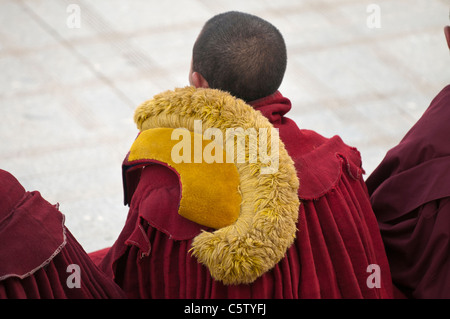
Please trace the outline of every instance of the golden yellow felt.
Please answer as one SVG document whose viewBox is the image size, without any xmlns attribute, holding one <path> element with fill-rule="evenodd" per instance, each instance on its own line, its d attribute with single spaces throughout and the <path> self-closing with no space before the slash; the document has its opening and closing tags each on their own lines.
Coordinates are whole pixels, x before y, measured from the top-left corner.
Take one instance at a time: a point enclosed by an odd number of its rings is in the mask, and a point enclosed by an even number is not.
<svg viewBox="0 0 450 319">
<path fill-rule="evenodd" d="M 173 128 L 156 128 L 142 131 L 131 147 L 128 161 L 147 159 L 154 160 L 165 163 L 176 171 L 180 177 L 181 189 L 181 199 L 178 213 L 182 216 L 201 225 L 217 229 L 233 224 L 239 218 L 241 199 L 239 188 L 240 179 L 236 166 L 232 163 L 206 163 L 203 159 L 201 163 L 194 163 L 195 146 L 200 151 L 200 144 L 193 143 L 201 140 L 201 149 L 202 155 L 205 146 L 215 141 L 204 140 L 200 134 L 189 131 L 190 141 L 184 141 L 182 137 L 176 137 L 172 139 Z M 180 142 L 191 147 L 191 161 L 176 163 L 172 158 L 172 150 Z M 224 153 L 222 158 L 226 158 L 224 150 L 219 145 L 215 145 L 215 150 Z"/>
</svg>

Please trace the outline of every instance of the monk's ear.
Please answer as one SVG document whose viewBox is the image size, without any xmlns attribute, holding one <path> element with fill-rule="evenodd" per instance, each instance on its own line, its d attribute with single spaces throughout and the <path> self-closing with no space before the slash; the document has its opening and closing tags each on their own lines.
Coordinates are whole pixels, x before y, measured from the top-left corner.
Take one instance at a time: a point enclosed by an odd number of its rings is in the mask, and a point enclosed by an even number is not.
<svg viewBox="0 0 450 319">
<path fill-rule="evenodd" d="M 191 85 L 195 86 L 197 88 L 209 88 L 209 85 L 205 78 L 199 73 L 197 72 L 192 72 L 191 77 Z"/>
<path fill-rule="evenodd" d="M 444 29 L 444 33 L 446 38 L 447 44 L 450 50 L 450 26 L 446 26 Z"/>
</svg>

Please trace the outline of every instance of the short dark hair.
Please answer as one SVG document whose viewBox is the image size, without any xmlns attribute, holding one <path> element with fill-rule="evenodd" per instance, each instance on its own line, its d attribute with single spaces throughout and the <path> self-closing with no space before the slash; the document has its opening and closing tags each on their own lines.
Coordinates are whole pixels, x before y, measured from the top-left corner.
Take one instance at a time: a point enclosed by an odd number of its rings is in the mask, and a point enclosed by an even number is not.
<svg viewBox="0 0 450 319">
<path fill-rule="evenodd" d="M 287 63 L 287 56 L 286 47 L 283 37 L 278 29 L 268 22 L 256 16 L 240 12 L 232 11 L 216 15 L 206 22 L 193 47 L 193 71 L 200 73 L 206 80 L 211 88 L 227 91 L 233 95 L 248 102 L 271 95 L 277 91 L 283 79 Z"/>
</svg>

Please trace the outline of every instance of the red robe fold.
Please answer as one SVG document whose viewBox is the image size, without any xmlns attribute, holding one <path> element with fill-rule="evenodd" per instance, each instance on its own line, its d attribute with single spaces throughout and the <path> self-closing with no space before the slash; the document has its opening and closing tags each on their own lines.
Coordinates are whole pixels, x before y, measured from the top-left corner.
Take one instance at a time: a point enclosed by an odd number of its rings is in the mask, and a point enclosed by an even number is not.
<svg viewBox="0 0 450 319">
<path fill-rule="evenodd" d="M 412 127 L 399 144 L 390 150 L 380 164 L 367 180 L 373 208 L 377 218 L 391 267 L 393 281 L 405 295 L 415 298 L 450 298 L 450 101 L 450 86 L 446 86 L 435 98 L 417 123 Z"/>
<path fill-rule="evenodd" d="M 124 292 L 112 280 L 102 273 L 64 225 L 64 217 L 55 206 L 43 199 L 39 192 L 27 192 L 13 176 L 6 171 L 0 170 L 0 299 L 34 298 L 32 299 L 67 298 L 125 298 Z M 80 274 L 79 288 L 74 285 L 78 282 L 73 276 Z M 77 269 L 68 268 L 69 265 L 77 265 Z"/>
<path fill-rule="evenodd" d="M 118 239 L 100 263 L 101 268 L 116 280 L 131 298 L 393 298 L 393 293 L 389 267 L 374 214 L 371 208 L 366 187 L 362 177 L 361 159 L 358 151 L 344 144 L 338 136 L 328 139 L 312 131 L 298 129 L 295 123 L 284 116 L 291 108 L 290 101 L 278 93 L 252 103 L 279 131 L 281 139 L 295 164 L 300 182 L 299 196 L 301 201 L 296 239 L 282 260 L 271 270 L 264 274 L 251 284 L 226 286 L 212 279 L 207 268 L 199 263 L 189 252 L 192 240 L 202 227 L 177 215 L 179 192 L 179 182 L 176 174 L 161 165 L 152 165 L 145 168 L 131 200 L 129 214 L 123 230 Z M 380 267 L 379 288 L 373 286 L 369 277 L 372 273 L 369 266 L 375 264 Z M 105 251 L 92 255 L 99 258 Z"/>
</svg>

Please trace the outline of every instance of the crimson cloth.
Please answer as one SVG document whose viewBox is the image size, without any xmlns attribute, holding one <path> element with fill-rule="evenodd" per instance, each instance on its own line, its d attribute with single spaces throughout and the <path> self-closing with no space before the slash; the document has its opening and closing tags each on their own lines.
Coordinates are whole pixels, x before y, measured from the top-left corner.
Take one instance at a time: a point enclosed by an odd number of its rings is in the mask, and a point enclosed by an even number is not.
<svg viewBox="0 0 450 319">
<path fill-rule="evenodd" d="M 36 191 L 27 193 L 14 176 L 4 170 L 0 170 L 0 299 L 19 299 L 28 298 L 39 299 L 62 298 L 125 298 L 124 292 L 93 263 L 87 254 L 64 225 L 64 215 L 59 212 L 56 206 L 50 204 Z M 72 275 L 79 275 L 79 286 L 74 286 L 77 282 Z M 68 265 L 75 265 L 80 268 L 73 269 Z"/>
<path fill-rule="evenodd" d="M 312 131 L 300 130 L 294 122 L 284 116 L 291 108 L 290 101 L 278 93 L 252 103 L 255 109 L 260 111 L 277 128 L 289 154 L 294 161 L 300 180 L 299 196 L 302 202 L 299 213 L 298 229 L 295 242 L 288 250 L 284 258 L 271 270 L 264 274 L 251 284 L 227 286 L 213 280 L 207 268 L 199 263 L 189 252 L 193 238 L 201 231 L 202 227 L 177 215 L 179 193 L 179 183 L 176 174 L 161 165 L 152 165 L 145 168 L 132 198 L 126 223 L 118 239 L 100 263 L 102 270 L 109 274 L 127 293 L 130 298 L 393 298 L 391 277 L 383 245 L 362 176 L 361 159 L 358 151 L 344 144 L 338 136 L 328 139 Z M 373 263 L 381 268 L 378 289 L 367 282 L 371 273 L 367 268 Z M 96 258 L 106 250 L 91 255 Z M 215 181 L 205 181 L 213 185 Z"/>
<path fill-rule="evenodd" d="M 450 85 L 442 90 L 433 100 L 418 122 L 412 127 L 399 144 L 390 150 L 380 164 L 367 180 L 367 184 L 374 210 L 377 218 L 391 268 L 393 281 L 406 296 L 416 298 L 450 298 L 450 101 Z"/>
</svg>

